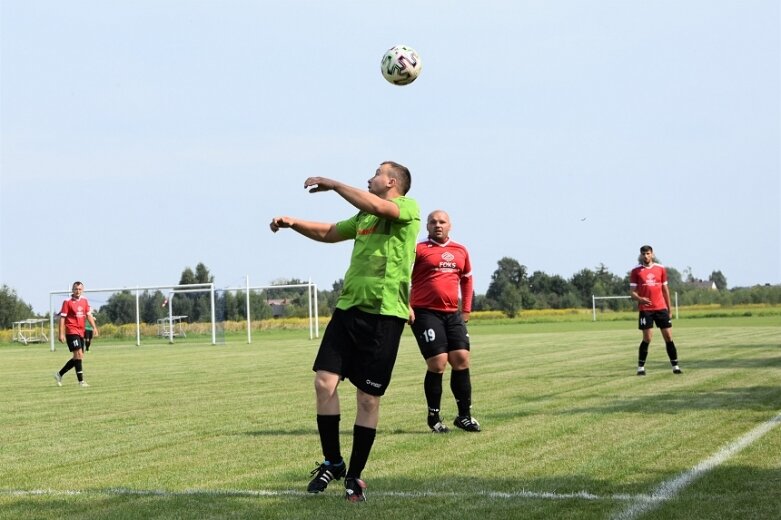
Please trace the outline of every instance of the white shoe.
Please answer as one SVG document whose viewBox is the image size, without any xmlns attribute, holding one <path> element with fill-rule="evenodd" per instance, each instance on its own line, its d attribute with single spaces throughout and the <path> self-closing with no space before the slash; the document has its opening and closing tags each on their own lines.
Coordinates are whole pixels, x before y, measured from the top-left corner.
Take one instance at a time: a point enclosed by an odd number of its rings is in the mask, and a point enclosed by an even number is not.
<svg viewBox="0 0 781 520">
<path fill-rule="evenodd" d="M 80 387 L 85 388 L 83 387 L 88 387 L 90 386 L 86 381 L 82 381 L 79 383 Z"/>
<path fill-rule="evenodd" d="M 638 367 L 637 371 L 637 375 L 640 376 L 645 376 L 646 374 L 644 367 Z"/>
<path fill-rule="evenodd" d="M 56 381 L 58 386 L 62 386 L 62 376 L 58 373 L 60 372 L 55 372 L 54 375 L 54 377 Z"/>
</svg>

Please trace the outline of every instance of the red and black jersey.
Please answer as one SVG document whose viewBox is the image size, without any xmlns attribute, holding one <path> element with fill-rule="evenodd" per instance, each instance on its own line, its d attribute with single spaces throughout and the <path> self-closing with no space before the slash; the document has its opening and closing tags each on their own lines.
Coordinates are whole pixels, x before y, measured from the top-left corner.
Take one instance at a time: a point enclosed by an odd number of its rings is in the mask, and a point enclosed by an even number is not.
<svg viewBox="0 0 781 520">
<path fill-rule="evenodd" d="M 86 298 L 82 297 L 77 299 L 72 297 L 64 301 L 59 315 L 65 319 L 65 333 L 69 335 L 78 335 L 83 337 L 85 333 L 85 323 L 86 317 L 90 310 L 89 304 Z"/>
<path fill-rule="evenodd" d="M 417 244 L 415 264 L 412 272 L 410 306 L 414 308 L 422 308 L 444 312 L 456 312 L 459 308 L 459 288 L 462 301 L 462 312 L 471 312 L 473 291 L 472 267 L 467 249 L 462 245 L 450 240 L 444 244 L 428 239 Z"/>
<path fill-rule="evenodd" d="M 630 276 L 630 289 L 634 289 L 639 296 L 649 298 L 652 302 L 648 305 L 639 304 L 639 310 L 643 310 L 650 311 L 667 309 L 667 303 L 664 297 L 663 288 L 668 283 L 666 269 L 660 264 L 653 263 L 649 266 L 639 265 L 632 269 Z"/>
</svg>

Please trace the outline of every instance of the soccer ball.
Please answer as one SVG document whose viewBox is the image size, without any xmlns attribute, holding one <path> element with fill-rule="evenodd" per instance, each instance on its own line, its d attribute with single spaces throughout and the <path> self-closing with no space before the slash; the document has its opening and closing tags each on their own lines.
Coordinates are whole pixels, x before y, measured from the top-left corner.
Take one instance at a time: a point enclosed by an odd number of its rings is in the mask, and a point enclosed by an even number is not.
<svg viewBox="0 0 781 520">
<path fill-rule="evenodd" d="M 404 45 L 396 45 L 386 51 L 381 62 L 381 71 L 384 78 L 389 82 L 396 85 L 406 85 L 413 82 L 419 75 L 422 69 L 422 62 L 417 52 L 411 47 Z"/>
</svg>

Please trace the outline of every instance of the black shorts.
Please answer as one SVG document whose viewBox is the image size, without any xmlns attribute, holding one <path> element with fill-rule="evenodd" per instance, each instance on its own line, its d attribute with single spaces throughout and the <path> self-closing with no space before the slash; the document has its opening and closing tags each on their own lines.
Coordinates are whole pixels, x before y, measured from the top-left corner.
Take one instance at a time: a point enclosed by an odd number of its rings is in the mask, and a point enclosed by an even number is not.
<svg viewBox="0 0 781 520">
<path fill-rule="evenodd" d="M 93 330 L 87 329 L 85 330 L 84 343 L 86 347 L 90 346 L 92 338 L 93 338 Z"/>
<path fill-rule="evenodd" d="M 646 311 L 640 311 L 638 319 L 638 328 L 641 330 L 652 329 L 654 324 L 660 329 L 666 329 L 672 327 L 671 317 L 667 309 L 662 310 Z"/>
<path fill-rule="evenodd" d="M 313 367 L 314 371 L 322 370 L 340 375 L 342 380 L 346 378 L 359 389 L 371 395 L 382 396 L 389 386 L 399 347 L 400 339 L 404 328 L 405 320 L 398 317 L 372 314 L 352 308 L 347 310 L 336 309 L 324 333 Z"/>
<path fill-rule="evenodd" d="M 66 343 L 68 346 L 70 353 L 80 349 L 84 350 L 84 339 L 82 336 L 74 334 L 66 334 Z"/>
<path fill-rule="evenodd" d="M 419 308 L 414 308 L 415 320 L 411 327 L 414 333 L 421 353 L 425 359 L 455 350 L 463 349 L 470 350 L 470 341 L 466 325 L 460 312 L 448 313 Z"/>
</svg>

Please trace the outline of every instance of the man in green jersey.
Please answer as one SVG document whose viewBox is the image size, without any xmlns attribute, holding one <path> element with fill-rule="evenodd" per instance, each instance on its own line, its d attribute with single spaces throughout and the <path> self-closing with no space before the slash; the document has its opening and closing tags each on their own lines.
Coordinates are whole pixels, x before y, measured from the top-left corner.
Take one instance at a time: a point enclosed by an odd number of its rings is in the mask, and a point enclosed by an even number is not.
<svg viewBox="0 0 781 520">
<path fill-rule="evenodd" d="M 365 483 L 360 478 L 375 439 L 379 416 L 380 399 L 389 385 L 405 323 L 409 316 L 409 293 L 411 274 L 420 222 L 419 206 L 415 200 L 405 197 L 412 183 L 409 169 L 397 163 L 389 161 L 382 163 L 368 182 L 368 192 L 334 180 L 321 177 L 309 177 L 303 185 L 311 192 L 334 191 L 360 211 L 352 217 L 334 224 L 308 221 L 285 216 L 272 219 L 270 226 L 273 233 L 283 228 L 289 228 L 313 240 L 330 243 L 352 239 L 354 243 L 350 265 L 345 275 L 343 288 L 336 304 L 336 309 L 325 331 L 314 364 L 317 407 L 317 422 L 324 462 L 312 471 L 313 478 L 308 487 L 308 493 L 323 492 L 331 480 L 345 478 L 346 498 L 351 501 L 365 501 Z M 345 377 L 357 388 L 357 409 L 353 432 L 353 444 L 348 467 L 341 454 L 339 434 L 340 405 L 337 387 Z"/>
</svg>

